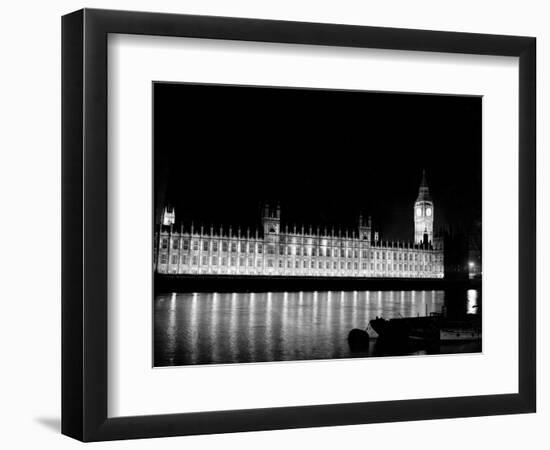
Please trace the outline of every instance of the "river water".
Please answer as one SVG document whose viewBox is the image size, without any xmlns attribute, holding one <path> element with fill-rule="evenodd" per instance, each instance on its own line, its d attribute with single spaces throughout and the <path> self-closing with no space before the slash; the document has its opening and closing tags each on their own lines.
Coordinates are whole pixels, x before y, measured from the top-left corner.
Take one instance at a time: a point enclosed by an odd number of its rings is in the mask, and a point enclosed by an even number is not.
<svg viewBox="0 0 550 450">
<path fill-rule="evenodd" d="M 197 364 L 215 364 L 323 359 L 437 353 L 468 353 L 481 351 L 481 343 L 457 344 L 425 348 L 419 347 L 401 349 L 390 353 L 377 347 L 374 330 L 368 329 L 371 341 L 367 349 L 352 352 L 347 341 L 348 332 L 354 328 L 366 329 L 370 319 L 378 318 L 409 317 L 442 311 L 443 306 L 448 311 L 477 313 L 479 300 L 477 290 L 464 290 L 459 292 L 431 291 L 360 291 L 229 293 L 170 293 L 157 295 L 154 300 L 154 365 L 158 367 Z"/>
</svg>

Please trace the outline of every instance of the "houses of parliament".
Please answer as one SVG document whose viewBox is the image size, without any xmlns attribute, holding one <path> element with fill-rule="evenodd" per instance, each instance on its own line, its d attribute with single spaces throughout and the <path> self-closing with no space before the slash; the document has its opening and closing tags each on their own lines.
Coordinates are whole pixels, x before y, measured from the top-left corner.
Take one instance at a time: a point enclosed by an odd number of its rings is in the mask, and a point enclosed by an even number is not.
<svg viewBox="0 0 550 450">
<path fill-rule="evenodd" d="M 373 229 L 371 218 L 359 217 L 355 231 L 351 233 L 339 230 L 327 232 L 303 227 L 299 229 L 282 227 L 280 205 L 265 205 L 262 217 L 262 228 L 253 232 L 233 228 L 195 227 L 184 228 L 175 226 L 175 210 L 168 207 L 164 208 L 159 226 L 154 236 L 154 271 L 163 274 L 174 274 L 309 277 L 408 278 L 444 278 L 444 262 L 443 239 L 433 235 L 434 206 L 424 172 L 413 209 L 414 237 L 408 242 L 394 242 L 381 240 L 378 232 Z"/>
</svg>

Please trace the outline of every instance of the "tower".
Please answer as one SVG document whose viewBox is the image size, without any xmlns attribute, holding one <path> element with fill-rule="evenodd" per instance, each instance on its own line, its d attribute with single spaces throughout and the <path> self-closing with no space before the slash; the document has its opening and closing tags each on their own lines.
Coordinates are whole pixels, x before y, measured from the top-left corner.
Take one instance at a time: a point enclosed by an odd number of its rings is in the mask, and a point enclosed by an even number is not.
<svg viewBox="0 0 550 450">
<path fill-rule="evenodd" d="M 270 208 L 269 204 L 265 204 L 262 220 L 263 229 L 264 233 L 264 237 L 276 238 L 279 234 L 280 230 L 280 206 L 278 202 L 276 209 Z M 277 240 L 275 239 L 269 239 L 272 240 Z"/>
<path fill-rule="evenodd" d="M 421 184 L 420 184 L 418 196 L 414 205 L 414 219 L 415 231 L 414 242 L 419 243 L 423 242 L 425 237 L 424 235 L 427 235 L 428 242 L 433 242 L 433 223 L 434 211 L 433 202 L 430 195 L 428 185 L 426 179 L 425 171 L 423 169 Z"/>
<path fill-rule="evenodd" d="M 173 207 L 166 206 L 163 211 L 161 221 L 162 225 L 166 226 L 173 225 L 175 222 L 175 208 Z"/>
<path fill-rule="evenodd" d="M 372 235 L 371 236 L 372 223 L 370 215 L 367 222 L 365 222 L 365 221 L 362 214 L 360 214 L 359 219 L 358 229 L 359 233 L 359 237 L 361 240 L 365 240 L 370 243 Z"/>
</svg>

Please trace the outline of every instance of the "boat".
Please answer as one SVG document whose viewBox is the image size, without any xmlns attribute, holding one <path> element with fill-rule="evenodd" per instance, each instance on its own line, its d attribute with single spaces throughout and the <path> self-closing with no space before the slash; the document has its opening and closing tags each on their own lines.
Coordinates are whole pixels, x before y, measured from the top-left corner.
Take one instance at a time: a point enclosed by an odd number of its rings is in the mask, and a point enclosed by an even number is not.
<svg viewBox="0 0 550 450">
<path fill-rule="evenodd" d="M 427 316 L 402 318 L 393 318 L 388 320 L 381 317 L 374 319 L 369 322 L 370 327 L 377 333 L 380 339 L 389 342 L 403 342 L 409 340 L 429 342 L 439 342 L 443 343 L 464 342 L 480 341 L 482 337 L 481 326 L 481 316 L 476 314 L 468 314 L 458 318 L 447 318 L 443 313 L 432 313 Z"/>
</svg>

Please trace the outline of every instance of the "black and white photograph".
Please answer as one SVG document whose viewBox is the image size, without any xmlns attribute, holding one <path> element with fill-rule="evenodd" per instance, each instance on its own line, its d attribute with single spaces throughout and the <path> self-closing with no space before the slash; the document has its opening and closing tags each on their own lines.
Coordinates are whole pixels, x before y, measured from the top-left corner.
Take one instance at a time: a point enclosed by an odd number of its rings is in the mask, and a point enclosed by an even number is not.
<svg viewBox="0 0 550 450">
<path fill-rule="evenodd" d="M 482 351 L 481 97 L 316 89 L 154 82 L 153 89 L 154 212 L 153 263 L 154 367 L 462 353 Z"/>
<path fill-rule="evenodd" d="M 548 295 L 550 291 L 550 177 L 549 126 L 541 126 L 540 113 L 550 108 L 550 39 L 549 2 L 461 1 L 443 5 L 433 0 L 372 2 L 173 0 L 41 1 L 3 3 L 2 41 L 2 165 L 3 219 L 2 423 L 0 449 L 82 450 L 83 443 L 116 450 L 197 448 L 204 450 L 354 449 L 383 450 L 549 449 L 550 389 L 540 388 L 550 373 L 550 353 L 540 343 L 550 342 Z"/>
</svg>

